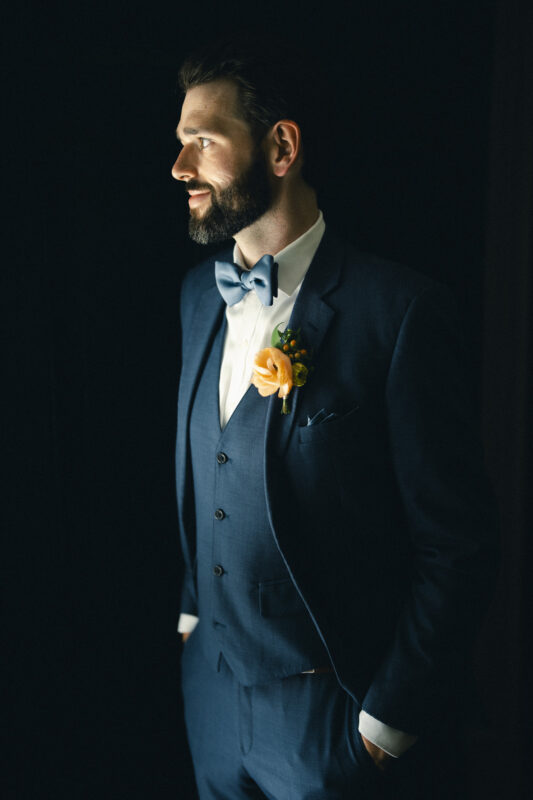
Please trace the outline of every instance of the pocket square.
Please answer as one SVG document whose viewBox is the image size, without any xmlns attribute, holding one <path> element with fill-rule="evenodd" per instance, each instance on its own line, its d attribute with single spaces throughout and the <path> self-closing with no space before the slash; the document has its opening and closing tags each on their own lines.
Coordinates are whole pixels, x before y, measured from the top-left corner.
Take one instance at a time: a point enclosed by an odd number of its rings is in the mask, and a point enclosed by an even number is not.
<svg viewBox="0 0 533 800">
<path fill-rule="evenodd" d="M 325 422 L 331 419 L 337 418 L 339 416 L 334 412 L 327 412 L 325 408 L 323 408 L 311 417 L 307 416 L 307 426 L 314 425 Z"/>
</svg>

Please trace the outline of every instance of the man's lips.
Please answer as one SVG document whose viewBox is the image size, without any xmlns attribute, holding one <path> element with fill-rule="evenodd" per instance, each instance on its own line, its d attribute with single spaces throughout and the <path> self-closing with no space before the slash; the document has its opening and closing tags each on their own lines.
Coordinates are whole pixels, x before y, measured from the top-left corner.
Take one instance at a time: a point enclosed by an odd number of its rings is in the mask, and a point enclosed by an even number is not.
<svg viewBox="0 0 533 800">
<path fill-rule="evenodd" d="M 190 192 L 190 195 L 188 203 L 190 208 L 201 204 L 206 198 L 210 196 L 210 191 L 204 191 L 202 192 Z"/>
</svg>

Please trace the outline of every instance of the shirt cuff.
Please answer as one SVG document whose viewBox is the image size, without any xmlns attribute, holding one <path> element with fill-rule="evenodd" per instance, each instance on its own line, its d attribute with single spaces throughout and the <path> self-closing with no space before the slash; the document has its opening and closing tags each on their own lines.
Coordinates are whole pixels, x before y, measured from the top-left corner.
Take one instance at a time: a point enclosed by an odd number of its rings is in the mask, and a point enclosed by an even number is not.
<svg viewBox="0 0 533 800">
<path fill-rule="evenodd" d="M 414 744 L 418 737 L 404 732 L 394 728 L 376 719 L 363 710 L 361 710 L 359 716 L 358 731 L 367 739 L 393 757 L 398 758 L 410 747 Z"/>
<path fill-rule="evenodd" d="M 179 618 L 177 630 L 178 633 L 192 633 L 198 623 L 199 619 L 197 616 L 185 613 L 181 613 Z"/>
</svg>

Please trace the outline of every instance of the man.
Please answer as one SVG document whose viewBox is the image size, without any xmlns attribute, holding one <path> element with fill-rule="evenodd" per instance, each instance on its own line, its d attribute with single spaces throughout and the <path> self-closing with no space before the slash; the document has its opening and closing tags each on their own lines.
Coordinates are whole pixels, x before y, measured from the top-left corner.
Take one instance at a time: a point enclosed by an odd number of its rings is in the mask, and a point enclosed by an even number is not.
<svg viewBox="0 0 533 800">
<path fill-rule="evenodd" d="M 360 253 L 333 233 L 318 208 L 311 167 L 336 169 L 334 148 L 324 158 L 315 144 L 302 95 L 304 85 L 290 58 L 241 40 L 224 42 L 188 59 L 179 73 L 184 96 L 177 133 L 182 146 L 172 172 L 189 194 L 191 238 L 203 244 L 234 238 L 234 247 L 202 262 L 185 276 L 181 297 L 182 353 L 176 457 L 179 522 L 186 568 L 179 625 L 184 641 L 182 675 L 187 731 L 201 798 L 345 798 L 461 796 L 456 758 L 460 724 L 469 713 L 465 661 L 493 582 L 496 538 L 492 500 L 485 484 L 454 308 L 447 289 L 410 270 Z M 291 358 L 292 383 L 280 379 L 282 360 Z M 263 380 L 277 382 L 280 391 L 265 397 Z"/>
</svg>

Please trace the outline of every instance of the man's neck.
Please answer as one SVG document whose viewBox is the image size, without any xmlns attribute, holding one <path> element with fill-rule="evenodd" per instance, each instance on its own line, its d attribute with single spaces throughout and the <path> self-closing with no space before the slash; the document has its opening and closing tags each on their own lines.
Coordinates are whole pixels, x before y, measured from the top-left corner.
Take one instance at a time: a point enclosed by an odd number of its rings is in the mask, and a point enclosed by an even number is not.
<svg viewBox="0 0 533 800">
<path fill-rule="evenodd" d="M 257 221 L 234 236 L 247 268 L 251 268 L 263 255 L 267 254 L 275 255 L 306 232 L 317 221 L 319 213 L 314 190 L 306 186 L 298 191 L 297 195 L 282 197 Z"/>
</svg>

